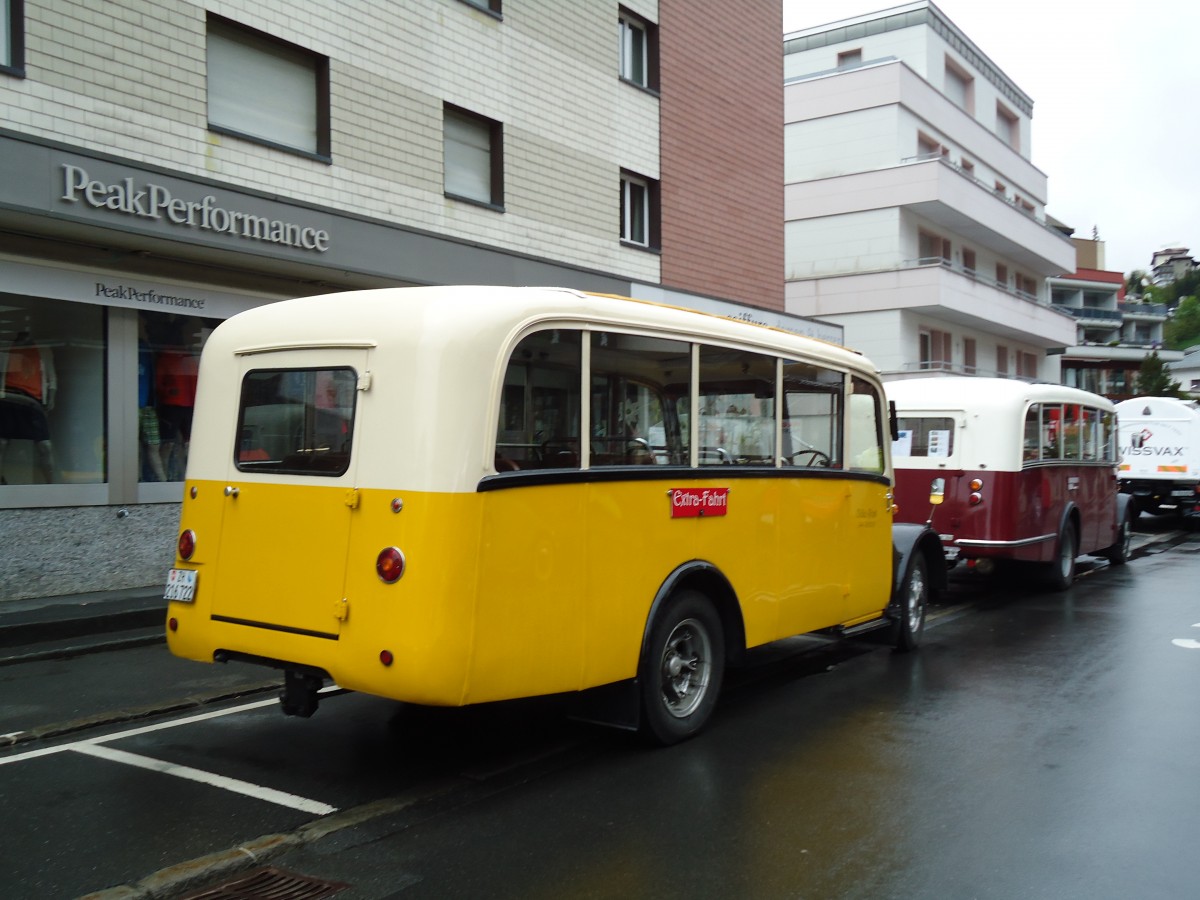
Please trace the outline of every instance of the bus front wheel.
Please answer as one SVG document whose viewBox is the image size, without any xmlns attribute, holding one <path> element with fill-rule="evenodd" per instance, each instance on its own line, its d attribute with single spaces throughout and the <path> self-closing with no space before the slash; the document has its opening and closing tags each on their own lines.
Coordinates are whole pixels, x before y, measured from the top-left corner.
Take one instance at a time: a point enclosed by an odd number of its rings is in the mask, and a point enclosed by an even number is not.
<svg viewBox="0 0 1200 900">
<path fill-rule="evenodd" d="M 912 559 L 899 593 L 898 601 L 898 616 L 893 627 L 893 644 L 898 651 L 905 652 L 911 651 L 919 645 L 923 631 L 929 603 L 929 585 L 926 562 L 923 556 L 918 551 Z"/>
<path fill-rule="evenodd" d="M 692 736 L 704 726 L 716 704 L 724 673 L 724 640 L 720 619 L 708 598 L 696 591 L 684 590 L 672 597 L 654 620 L 639 666 L 642 735 L 652 742 L 661 745 L 673 744 Z"/>
</svg>

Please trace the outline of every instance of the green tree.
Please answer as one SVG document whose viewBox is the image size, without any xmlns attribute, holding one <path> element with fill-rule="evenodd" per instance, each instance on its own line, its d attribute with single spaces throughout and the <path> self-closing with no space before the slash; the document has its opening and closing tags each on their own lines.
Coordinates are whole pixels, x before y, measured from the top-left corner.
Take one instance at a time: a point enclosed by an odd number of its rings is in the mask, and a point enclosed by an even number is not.
<svg viewBox="0 0 1200 900">
<path fill-rule="evenodd" d="M 1180 301 L 1172 316 L 1164 325 L 1164 335 L 1167 347 L 1178 350 L 1183 350 L 1200 343 L 1200 296 L 1185 296 Z"/>
<path fill-rule="evenodd" d="M 1136 393 L 1140 396 L 1155 396 L 1180 397 L 1180 382 L 1172 380 L 1165 364 L 1156 351 L 1152 351 L 1142 361 L 1136 383 Z"/>
<path fill-rule="evenodd" d="M 1145 287 L 1149 284 L 1149 279 L 1145 270 L 1134 270 L 1126 277 L 1125 288 L 1127 297 L 1132 300 L 1141 298 Z"/>
</svg>

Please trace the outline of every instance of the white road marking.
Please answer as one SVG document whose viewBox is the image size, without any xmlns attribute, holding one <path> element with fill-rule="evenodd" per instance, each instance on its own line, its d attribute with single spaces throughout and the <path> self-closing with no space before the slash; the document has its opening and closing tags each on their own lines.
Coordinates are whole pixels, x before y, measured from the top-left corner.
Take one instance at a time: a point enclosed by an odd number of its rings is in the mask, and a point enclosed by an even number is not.
<svg viewBox="0 0 1200 900">
<path fill-rule="evenodd" d="M 173 720 L 126 730 L 83 740 L 50 747 L 40 748 L 6 757 L 0 758 L 0 765 L 2 765 L 76 749 L 80 745 L 98 744 L 151 732 L 180 726 L 251 710 L 274 704 L 277 699 L 262 700 L 225 709 L 208 712 Z"/>
<path fill-rule="evenodd" d="M 223 789 L 246 796 L 316 815 L 327 815 L 336 811 L 336 807 L 317 801 L 251 783 L 204 771 L 88 742 L 82 742 L 70 748 L 75 752 L 183 778 Z"/>
</svg>

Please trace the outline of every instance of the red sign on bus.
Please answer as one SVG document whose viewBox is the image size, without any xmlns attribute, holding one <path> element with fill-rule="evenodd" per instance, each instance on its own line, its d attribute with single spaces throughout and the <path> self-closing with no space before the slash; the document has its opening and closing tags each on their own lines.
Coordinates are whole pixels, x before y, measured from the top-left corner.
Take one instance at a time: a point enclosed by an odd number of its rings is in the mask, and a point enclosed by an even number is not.
<svg viewBox="0 0 1200 900">
<path fill-rule="evenodd" d="M 729 488 L 675 488 L 668 492 L 671 504 L 671 517 L 694 517 L 725 516 L 727 512 Z"/>
</svg>

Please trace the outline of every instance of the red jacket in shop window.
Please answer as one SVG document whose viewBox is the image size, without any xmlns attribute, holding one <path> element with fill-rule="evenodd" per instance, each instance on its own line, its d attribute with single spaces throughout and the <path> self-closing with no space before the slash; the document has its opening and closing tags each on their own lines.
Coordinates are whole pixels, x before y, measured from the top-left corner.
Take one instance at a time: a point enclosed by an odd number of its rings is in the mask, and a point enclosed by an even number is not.
<svg viewBox="0 0 1200 900">
<path fill-rule="evenodd" d="M 163 406 L 190 407 L 194 406 L 199 358 L 196 354 L 178 351 L 165 351 L 159 354 L 155 363 L 155 384 L 157 403 Z"/>
</svg>

